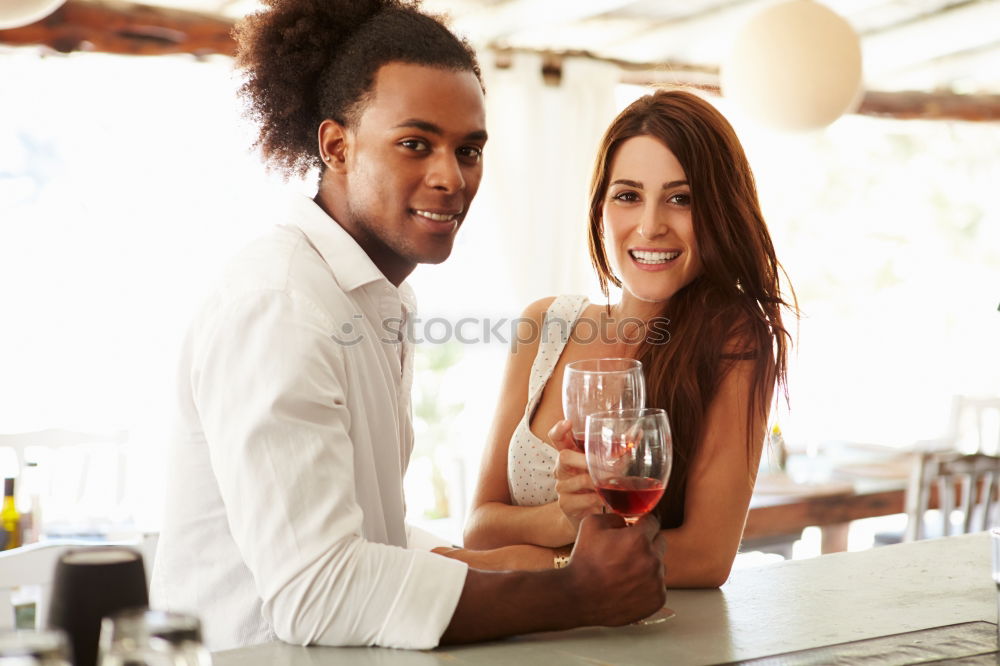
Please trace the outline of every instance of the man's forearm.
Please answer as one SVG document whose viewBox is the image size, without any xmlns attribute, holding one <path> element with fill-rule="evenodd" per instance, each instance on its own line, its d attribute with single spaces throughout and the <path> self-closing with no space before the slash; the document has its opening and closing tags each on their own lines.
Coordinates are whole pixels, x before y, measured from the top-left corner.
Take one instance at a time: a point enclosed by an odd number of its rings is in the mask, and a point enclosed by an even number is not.
<svg viewBox="0 0 1000 666">
<path fill-rule="evenodd" d="M 580 603 L 570 581 L 571 577 L 566 569 L 550 569 L 543 571 L 492 572 L 470 569 L 467 576 L 465 586 L 451 621 L 441 639 L 442 644 L 466 643 L 531 632 L 561 630 L 591 624 L 586 616 L 587 604 Z"/>
</svg>

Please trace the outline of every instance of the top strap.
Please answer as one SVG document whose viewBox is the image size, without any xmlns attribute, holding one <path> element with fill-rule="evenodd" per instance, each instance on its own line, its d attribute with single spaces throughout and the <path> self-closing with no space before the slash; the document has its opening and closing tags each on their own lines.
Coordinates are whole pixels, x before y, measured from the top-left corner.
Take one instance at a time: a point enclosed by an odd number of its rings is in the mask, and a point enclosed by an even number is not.
<svg viewBox="0 0 1000 666">
<path fill-rule="evenodd" d="M 545 313 L 539 334 L 541 338 L 536 355 L 532 365 L 529 381 L 529 398 L 525 414 L 531 414 L 565 347 L 568 342 L 574 326 L 589 300 L 584 296 L 576 295 L 561 295 L 556 297 Z"/>
</svg>

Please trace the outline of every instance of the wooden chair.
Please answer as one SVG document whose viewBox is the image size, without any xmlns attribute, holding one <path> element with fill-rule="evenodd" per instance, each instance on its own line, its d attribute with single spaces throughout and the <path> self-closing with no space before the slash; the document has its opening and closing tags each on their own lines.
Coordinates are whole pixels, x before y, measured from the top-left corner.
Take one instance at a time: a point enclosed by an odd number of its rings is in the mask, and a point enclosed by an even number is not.
<svg viewBox="0 0 1000 666">
<path fill-rule="evenodd" d="M 954 455 L 967 454 L 983 454 L 989 457 L 1000 456 L 1000 396 L 988 397 L 977 397 L 954 395 L 947 434 L 941 438 L 917 442 L 914 447 L 921 455 L 916 462 L 907 492 L 907 529 L 901 532 L 897 530 L 875 533 L 874 545 L 887 545 L 930 536 L 944 536 L 946 532 L 933 531 L 928 531 L 928 536 L 914 536 L 924 530 L 924 521 L 915 517 L 919 511 L 912 503 L 928 499 L 921 495 L 917 484 L 928 475 L 933 479 L 936 475 L 934 469 L 925 470 L 924 466 L 929 464 L 934 452 L 951 451 Z M 962 520 L 969 520 L 971 516 L 965 515 Z"/>
<path fill-rule="evenodd" d="M 906 541 L 986 530 L 997 517 L 997 496 L 1000 489 L 1000 456 L 981 453 L 966 454 L 923 452 L 915 464 L 906 493 L 907 526 L 903 536 Z M 928 522 L 928 508 L 938 506 L 939 521 Z M 960 520 L 955 520 L 956 511 L 960 516 Z"/>
<path fill-rule="evenodd" d="M 100 532 L 102 525 L 127 523 L 129 516 L 126 495 L 128 459 L 128 431 L 96 433 L 52 429 L 12 434 L 0 433 L 0 453 L 7 458 L 2 462 L 8 469 L 8 475 L 20 476 L 28 462 L 37 463 L 36 488 L 27 489 L 24 478 L 19 480 L 17 490 L 19 498 L 36 492 L 45 510 L 45 522 L 50 531 L 66 536 Z"/>
<path fill-rule="evenodd" d="M 949 430 L 950 434 L 955 440 L 955 448 L 965 453 L 984 453 L 992 455 L 1000 455 L 1000 396 L 986 397 L 976 397 L 956 395 L 953 400 Z"/>
</svg>

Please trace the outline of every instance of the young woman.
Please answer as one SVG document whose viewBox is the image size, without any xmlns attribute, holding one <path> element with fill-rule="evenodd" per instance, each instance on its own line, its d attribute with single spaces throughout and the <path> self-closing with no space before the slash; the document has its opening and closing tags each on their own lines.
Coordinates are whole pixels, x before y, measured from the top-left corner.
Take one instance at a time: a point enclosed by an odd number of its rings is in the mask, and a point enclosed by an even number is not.
<svg viewBox="0 0 1000 666">
<path fill-rule="evenodd" d="M 511 543 L 527 543 L 560 549 L 574 542 L 580 519 L 603 508 L 587 473 L 584 454 L 573 446 L 561 408 L 562 375 L 567 363 L 587 358 L 632 357 L 642 361 L 647 385 L 647 405 L 668 410 L 675 449 L 674 465 L 665 495 L 655 510 L 667 542 L 664 579 L 669 587 L 708 587 L 721 585 L 727 578 L 740 541 L 762 447 L 774 387 L 785 385 L 788 334 L 782 322 L 779 265 L 760 210 L 753 178 L 739 140 L 723 116 L 700 97 L 686 91 L 659 91 L 636 100 L 617 117 L 603 137 L 592 182 L 589 220 L 591 259 L 607 297 L 609 282 L 621 287 L 621 301 L 605 305 L 589 304 L 583 297 L 565 296 L 540 300 L 526 309 L 520 343 L 512 354 L 465 536 L 468 548 L 492 548 Z M 554 336 L 553 321 L 572 334 Z"/>
</svg>

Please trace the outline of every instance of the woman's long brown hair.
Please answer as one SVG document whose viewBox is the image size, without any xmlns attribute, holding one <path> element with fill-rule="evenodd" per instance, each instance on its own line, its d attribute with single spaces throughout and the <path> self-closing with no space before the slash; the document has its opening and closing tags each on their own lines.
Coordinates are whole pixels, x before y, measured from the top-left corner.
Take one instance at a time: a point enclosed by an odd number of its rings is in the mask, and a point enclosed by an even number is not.
<svg viewBox="0 0 1000 666">
<path fill-rule="evenodd" d="M 782 297 L 779 275 L 781 269 L 760 209 L 754 179 L 741 144 L 729 123 L 716 109 L 695 94 L 680 90 L 661 90 L 632 102 L 612 123 L 601 142 L 591 187 L 589 241 L 591 258 L 606 297 L 609 283 L 621 286 L 610 265 L 604 247 L 602 214 L 613 159 L 622 142 L 636 136 L 651 136 L 663 142 L 678 159 L 690 184 L 693 224 L 702 265 L 702 273 L 670 299 L 660 314 L 663 325 L 651 327 L 659 334 L 647 336 L 636 356 L 643 363 L 647 384 L 647 405 L 666 408 L 674 437 L 674 464 L 667 490 L 656 511 L 664 528 L 677 527 L 683 522 L 685 489 L 690 467 L 704 435 L 706 412 L 725 374 L 739 361 L 754 362 L 747 422 L 747 458 L 761 442 L 755 442 L 754 424 L 763 425 L 770 408 L 770 397 L 776 381 L 787 399 L 786 373 L 790 335 L 782 323 L 781 307 L 792 308 Z"/>
</svg>

